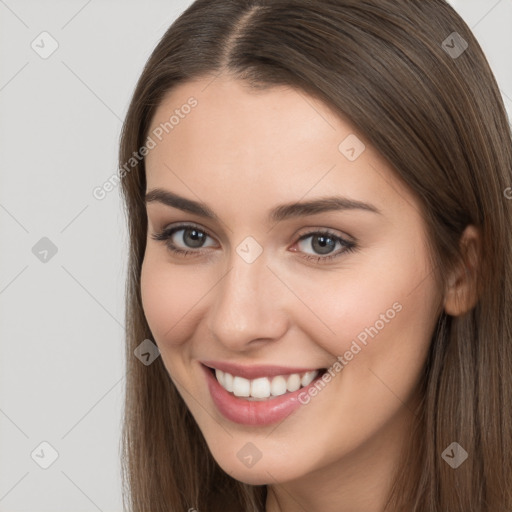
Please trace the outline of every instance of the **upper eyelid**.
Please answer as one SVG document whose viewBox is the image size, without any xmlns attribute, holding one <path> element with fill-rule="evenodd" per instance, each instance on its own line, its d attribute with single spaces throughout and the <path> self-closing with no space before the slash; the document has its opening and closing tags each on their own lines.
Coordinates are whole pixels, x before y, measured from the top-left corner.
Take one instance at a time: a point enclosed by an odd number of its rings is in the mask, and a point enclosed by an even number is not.
<svg viewBox="0 0 512 512">
<path fill-rule="evenodd" d="M 217 238 L 211 234 L 210 230 L 199 225 L 197 225 L 193 223 L 189 224 L 179 224 L 171 226 L 167 226 L 160 230 L 160 233 L 171 232 L 172 230 L 173 234 L 178 231 L 184 230 L 188 228 L 194 228 L 205 233 L 208 236 L 212 238 Z"/>
</svg>

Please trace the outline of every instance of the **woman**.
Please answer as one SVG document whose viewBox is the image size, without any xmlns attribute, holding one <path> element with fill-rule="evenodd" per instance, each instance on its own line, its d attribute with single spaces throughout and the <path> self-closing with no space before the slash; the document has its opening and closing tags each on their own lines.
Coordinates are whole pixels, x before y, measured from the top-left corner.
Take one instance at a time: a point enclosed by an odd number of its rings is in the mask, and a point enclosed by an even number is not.
<svg viewBox="0 0 512 512">
<path fill-rule="evenodd" d="M 127 296 L 127 384 L 123 443 L 127 506 L 134 511 L 320 511 L 494 512 L 512 510 L 512 318 L 511 203 L 506 193 L 512 183 L 511 133 L 497 84 L 481 49 L 468 27 L 445 1 L 345 0 L 201 0 L 194 2 L 168 30 L 149 59 L 136 88 L 124 125 L 120 153 L 122 188 L 126 202 L 131 243 Z"/>
</svg>

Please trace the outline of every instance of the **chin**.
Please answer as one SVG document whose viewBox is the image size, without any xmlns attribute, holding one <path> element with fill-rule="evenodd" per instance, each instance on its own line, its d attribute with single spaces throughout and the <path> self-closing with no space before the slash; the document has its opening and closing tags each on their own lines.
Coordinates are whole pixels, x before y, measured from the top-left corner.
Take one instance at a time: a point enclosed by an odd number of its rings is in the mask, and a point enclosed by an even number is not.
<svg viewBox="0 0 512 512">
<path fill-rule="evenodd" d="M 238 458 L 237 451 L 229 453 L 223 452 L 220 458 L 212 454 L 222 470 L 233 478 L 241 482 L 252 485 L 258 485 L 275 484 L 297 479 L 306 474 L 307 472 L 306 468 L 301 468 L 297 463 L 297 461 L 280 459 L 276 460 L 271 458 L 264 460 L 264 456 L 251 466 L 243 464 L 245 463 Z"/>
</svg>

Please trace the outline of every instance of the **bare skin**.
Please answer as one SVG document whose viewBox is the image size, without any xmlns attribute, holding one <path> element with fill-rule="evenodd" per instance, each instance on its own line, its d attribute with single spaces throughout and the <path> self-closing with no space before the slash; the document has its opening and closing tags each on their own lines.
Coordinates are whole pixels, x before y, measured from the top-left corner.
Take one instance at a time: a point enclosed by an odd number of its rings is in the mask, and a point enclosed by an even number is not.
<svg viewBox="0 0 512 512">
<path fill-rule="evenodd" d="M 392 168 L 353 127 L 318 100 L 290 88 L 274 88 L 255 93 L 242 83 L 224 76 L 180 85 L 166 96 L 152 121 L 150 133 L 193 96 L 198 103 L 146 156 L 147 192 L 159 188 L 208 205 L 219 221 L 153 201 L 147 203 L 148 236 L 141 283 L 144 310 L 165 366 L 204 435 L 214 458 L 227 473 L 244 483 L 269 485 L 266 512 L 340 512 L 382 512 L 402 443 L 413 419 L 411 403 L 422 372 L 435 322 L 443 307 L 452 314 L 460 313 L 461 279 L 454 279 L 454 290 L 440 290 L 436 284 L 426 245 L 425 227 L 418 202 L 393 173 Z M 378 330 L 360 349 L 320 392 L 278 425 L 248 426 L 229 421 L 218 411 L 209 393 L 200 361 L 217 360 L 237 363 L 327 368 L 353 347 L 354 340 L 373 325 Z M 329 211 L 273 222 L 267 221 L 268 212 L 280 204 L 308 201 L 336 194 L 372 205 L 379 213 L 362 209 Z M 203 247 L 191 245 L 190 231 L 178 231 L 171 237 L 174 245 L 193 254 L 173 254 L 165 242 L 151 236 L 183 223 L 205 230 Z M 264 251 L 251 263 L 242 258 L 236 249 L 250 235 Z M 338 146 L 351 134 L 367 146 L 353 162 Z M 263 455 L 250 469 L 239 460 L 236 453 L 250 441 Z M 318 252 L 319 239 L 327 228 L 333 236 L 331 253 Z M 356 243 L 350 251 L 336 237 Z M 331 260 L 317 260 L 338 253 Z"/>
</svg>

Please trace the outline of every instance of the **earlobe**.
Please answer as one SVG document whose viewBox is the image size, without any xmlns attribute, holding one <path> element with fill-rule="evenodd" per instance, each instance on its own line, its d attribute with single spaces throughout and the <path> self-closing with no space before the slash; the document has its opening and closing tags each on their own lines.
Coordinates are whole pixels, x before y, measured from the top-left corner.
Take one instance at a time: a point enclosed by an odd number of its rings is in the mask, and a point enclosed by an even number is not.
<svg viewBox="0 0 512 512">
<path fill-rule="evenodd" d="M 454 316 L 458 316 L 464 314 L 475 306 L 478 300 L 477 291 L 477 278 L 480 250 L 480 234 L 476 227 L 472 225 L 468 225 L 461 236 L 460 244 L 464 259 L 464 264 L 455 269 L 448 280 L 444 301 L 444 309 L 447 314 Z"/>
</svg>

